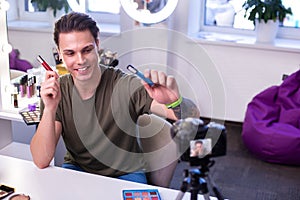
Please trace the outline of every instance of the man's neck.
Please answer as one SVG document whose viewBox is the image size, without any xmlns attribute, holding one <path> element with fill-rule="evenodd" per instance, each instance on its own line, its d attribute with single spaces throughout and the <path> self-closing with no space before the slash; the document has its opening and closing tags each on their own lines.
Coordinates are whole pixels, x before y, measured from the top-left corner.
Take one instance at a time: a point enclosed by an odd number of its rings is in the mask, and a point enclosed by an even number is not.
<svg viewBox="0 0 300 200">
<path fill-rule="evenodd" d="M 79 93 L 79 94 L 83 100 L 89 99 L 90 98 L 94 95 L 97 88 L 101 79 L 101 71 L 99 67 L 99 70 L 96 70 L 92 77 L 89 81 L 85 81 L 83 82 L 76 80 L 74 80 L 74 83 Z"/>
</svg>

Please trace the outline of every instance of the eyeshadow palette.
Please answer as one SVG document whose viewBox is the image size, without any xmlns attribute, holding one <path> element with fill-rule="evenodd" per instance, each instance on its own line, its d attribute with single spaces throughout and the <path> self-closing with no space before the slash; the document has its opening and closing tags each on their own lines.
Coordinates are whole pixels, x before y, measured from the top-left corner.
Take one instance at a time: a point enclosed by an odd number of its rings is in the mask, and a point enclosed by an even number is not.
<svg viewBox="0 0 300 200">
<path fill-rule="evenodd" d="M 23 119 L 27 125 L 31 125 L 38 124 L 40 121 L 40 112 L 39 108 L 34 109 L 36 110 L 30 111 L 23 111 L 19 113 L 22 115 Z"/>
<path fill-rule="evenodd" d="M 159 193 L 157 189 L 145 189 L 141 190 L 123 190 L 123 200 L 161 200 Z"/>
</svg>

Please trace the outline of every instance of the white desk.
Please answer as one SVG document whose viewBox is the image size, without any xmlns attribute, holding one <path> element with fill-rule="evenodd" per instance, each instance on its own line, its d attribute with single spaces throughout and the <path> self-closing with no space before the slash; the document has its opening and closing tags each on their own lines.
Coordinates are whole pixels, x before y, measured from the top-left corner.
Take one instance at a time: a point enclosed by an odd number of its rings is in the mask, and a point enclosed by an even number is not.
<svg viewBox="0 0 300 200">
<path fill-rule="evenodd" d="M 15 188 L 15 193 L 23 193 L 30 196 L 32 200 L 79 200 L 88 199 L 111 200 L 122 200 L 122 189 L 135 189 L 154 188 L 158 189 L 163 200 L 175 200 L 175 199 L 179 191 L 170 189 L 125 181 L 102 176 L 65 169 L 59 167 L 51 166 L 45 169 L 38 169 L 33 162 L 16 158 L 0 155 L 0 183 L 10 186 Z M 184 200 L 189 200 L 190 198 L 189 192 L 184 195 Z M 199 200 L 203 200 L 203 197 L 199 195 Z"/>
</svg>

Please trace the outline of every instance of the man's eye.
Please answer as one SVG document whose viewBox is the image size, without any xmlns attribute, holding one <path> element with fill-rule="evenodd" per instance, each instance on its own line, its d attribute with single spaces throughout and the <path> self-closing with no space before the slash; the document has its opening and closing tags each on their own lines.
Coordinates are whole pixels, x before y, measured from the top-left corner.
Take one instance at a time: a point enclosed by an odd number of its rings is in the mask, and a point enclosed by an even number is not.
<svg viewBox="0 0 300 200">
<path fill-rule="evenodd" d="M 92 48 L 86 48 L 88 49 L 84 49 L 83 52 L 84 53 L 89 53 L 94 49 Z"/>
<path fill-rule="evenodd" d="M 65 52 L 64 55 L 69 56 L 75 55 L 74 54 L 74 52 Z"/>
</svg>

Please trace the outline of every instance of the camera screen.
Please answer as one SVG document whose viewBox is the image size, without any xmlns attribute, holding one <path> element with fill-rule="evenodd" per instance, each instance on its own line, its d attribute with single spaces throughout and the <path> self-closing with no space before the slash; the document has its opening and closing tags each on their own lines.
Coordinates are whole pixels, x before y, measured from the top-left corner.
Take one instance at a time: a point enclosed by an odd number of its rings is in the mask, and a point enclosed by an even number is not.
<svg viewBox="0 0 300 200">
<path fill-rule="evenodd" d="M 212 142 L 211 138 L 207 138 L 205 139 L 199 139 L 190 141 L 190 157 L 195 157 L 202 158 L 207 155 L 212 153 Z"/>
</svg>

